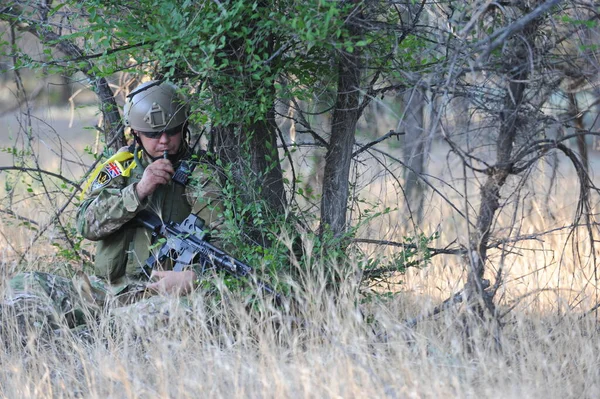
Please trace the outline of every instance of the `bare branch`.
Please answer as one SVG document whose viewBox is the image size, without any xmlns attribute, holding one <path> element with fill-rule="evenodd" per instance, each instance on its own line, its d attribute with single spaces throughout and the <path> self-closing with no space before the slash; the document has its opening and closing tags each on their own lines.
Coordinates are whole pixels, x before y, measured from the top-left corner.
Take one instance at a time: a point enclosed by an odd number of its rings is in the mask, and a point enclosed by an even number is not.
<svg viewBox="0 0 600 399">
<path fill-rule="evenodd" d="M 364 145 L 360 145 L 362 146 L 352 154 L 353 158 L 377 144 L 384 141 L 388 139 L 388 138 L 395 137 L 399 138 L 400 136 L 405 135 L 405 132 L 397 132 L 390 130 L 388 133 L 371 142 Z"/>
<path fill-rule="evenodd" d="M 546 13 L 552 8 L 565 0 L 549 0 L 538 6 L 536 9 L 522 17 L 510 25 L 495 32 L 479 43 L 475 44 L 474 48 L 478 51 L 484 50 L 480 58 L 481 59 L 487 59 L 492 51 L 505 43 L 509 38 L 517 33 L 522 31 L 535 20 Z"/>
<path fill-rule="evenodd" d="M 54 172 L 49 171 L 38 168 L 34 168 L 13 166 L 0 166 L 0 171 L 13 171 L 28 172 L 32 172 L 40 174 L 44 174 L 58 179 L 76 188 L 77 191 L 81 190 L 80 185 L 72 180 L 68 179 L 61 175 Z"/>
</svg>

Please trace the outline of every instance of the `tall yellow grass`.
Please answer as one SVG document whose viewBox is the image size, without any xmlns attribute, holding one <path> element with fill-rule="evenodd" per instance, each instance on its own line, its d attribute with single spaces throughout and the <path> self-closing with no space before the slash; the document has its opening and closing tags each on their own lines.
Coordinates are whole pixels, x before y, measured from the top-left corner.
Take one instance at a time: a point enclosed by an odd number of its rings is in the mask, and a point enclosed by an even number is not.
<svg viewBox="0 0 600 399">
<path fill-rule="evenodd" d="M 123 315 L 117 319 L 104 318 L 91 326 L 91 341 L 68 335 L 58 336 L 49 344 L 32 334 L 24 345 L 12 331 L 8 317 L 0 350 L 0 396 L 10 398 L 160 398 L 235 397 L 268 398 L 274 397 L 339 398 L 385 397 L 396 398 L 591 398 L 600 397 L 600 343 L 596 314 L 584 314 L 598 303 L 597 284 L 589 239 L 580 228 L 576 240 L 581 252 L 575 253 L 566 228 L 572 222 L 578 188 L 571 174 L 565 172 L 549 200 L 544 195 L 548 181 L 534 179 L 522 188 L 519 197 L 513 196 L 514 182 L 502 192 L 508 200 L 495 225 L 494 238 L 532 236 L 509 247 L 490 251 L 488 278 L 493 279 L 500 268 L 504 280 L 496 296 L 499 310 L 504 315 L 500 333 L 483 323 L 471 327 L 468 339 L 465 330 L 465 310 L 459 305 L 420 322 L 412 329 L 404 322 L 427 312 L 460 289 L 465 276 L 465 262 L 458 256 L 435 256 L 427 268 L 411 270 L 399 279 L 398 293 L 391 299 L 358 304 L 351 278 L 337 298 L 322 290 L 324 282 L 316 276 L 309 276 L 308 290 L 294 292 L 294 297 L 303 304 L 293 316 L 278 309 L 249 312 L 244 305 L 246 298 L 232 297 L 225 308 L 211 304 L 200 292 L 191 298 L 191 308 L 182 308 L 176 300 L 164 300 L 171 317 L 157 328 L 145 328 L 135 315 Z M 57 269 L 64 261 L 55 257 L 52 246 L 38 244 L 27 255 L 25 264 L 15 265 L 16 254 L 29 244 L 31 233 L 6 219 L 0 224 L 0 259 L 3 268 L 1 289 L 10 273 L 24 269 Z M 440 236 L 433 245 L 441 247 L 452 241 L 466 246 L 468 238 L 467 224 L 445 202 L 434 196 L 428 198 L 423 232 L 439 231 Z M 360 234 L 399 241 L 416 232 L 400 209 L 373 221 L 362 229 Z M 463 185 L 459 180 L 437 187 L 474 219 L 478 204 L 477 181 L 468 181 L 468 201 L 459 197 Z M 384 183 L 368 187 L 382 207 L 402 207 L 395 188 Z M 398 250 L 364 247 L 367 253 Z"/>
<path fill-rule="evenodd" d="M 57 397 L 122 398 L 272 397 L 347 398 L 361 397 L 426 398 L 453 397 L 513 398 L 536 397 L 553 398 L 576 397 L 593 398 L 600 394 L 598 379 L 599 343 L 596 322 L 590 318 L 577 319 L 572 313 L 559 317 L 548 313 L 517 311 L 506 320 L 497 346 L 484 326 L 473 331 L 467 344 L 462 326 L 460 309 L 453 309 L 412 329 L 405 328 L 402 320 L 423 307 L 422 298 L 415 294 L 402 294 L 391 302 L 372 304 L 359 311 L 350 295 L 333 298 L 312 293 L 295 293 L 308 303 L 294 321 L 277 310 L 251 314 L 243 307 L 243 298 L 233 298 L 227 308 L 210 307 L 199 294 L 188 311 L 177 306 L 177 301 L 167 302 L 170 318 L 163 326 L 145 329 L 135 316 L 118 318 L 119 328 L 111 327 L 104 321 L 93 327 L 91 343 L 69 335 L 57 336 L 51 344 L 38 341 L 33 334 L 24 346 L 9 335 L 1 345 L 0 395 L 9 398 L 53 398 Z M 367 323 L 365 317 L 374 318 L 375 322 Z"/>
</svg>

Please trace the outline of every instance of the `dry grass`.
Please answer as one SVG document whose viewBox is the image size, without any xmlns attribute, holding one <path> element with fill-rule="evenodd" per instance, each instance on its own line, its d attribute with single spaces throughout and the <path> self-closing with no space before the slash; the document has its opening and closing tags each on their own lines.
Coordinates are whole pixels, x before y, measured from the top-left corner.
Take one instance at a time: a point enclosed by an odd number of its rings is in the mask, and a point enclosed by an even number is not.
<svg viewBox="0 0 600 399">
<path fill-rule="evenodd" d="M 376 397 L 406 398 L 473 397 L 481 398 L 566 397 L 592 398 L 600 396 L 600 341 L 595 317 L 583 317 L 559 303 L 559 289 L 578 294 L 580 299 L 586 294 L 588 284 L 578 276 L 578 270 L 566 268 L 560 277 L 556 270 L 569 262 L 568 251 L 562 261 L 555 260 L 545 267 L 549 259 L 537 252 L 525 251 L 507 261 L 507 283 L 500 297 L 501 308 L 505 309 L 520 295 L 532 292 L 505 318 L 498 347 L 484 325 L 475 329 L 469 341 L 465 339 L 462 308 L 458 307 L 408 329 L 402 322 L 432 306 L 458 288 L 462 267 L 458 264 L 445 264 L 443 259 L 436 260 L 430 268 L 407 274 L 402 291 L 391 300 L 372 303 L 356 308 L 351 285 L 335 301 L 321 290 L 322 281 L 311 280 L 312 290 L 294 294 L 306 304 L 295 320 L 305 321 L 298 327 L 286 314 L 276 310 L 249 313 L 243 306 L 244 298 L 233 298 L 227 307 L 212 306 L 203 295 L 195 295 L 190 308 L 182 308 L 177 301 L 166 301 L 171 316 L 166 324 L 147 329 L 142 327 L 136 314 L 120 315 L 116 332 L 106 319 L 93 328 L 91 342 L 68 335 L 58 337 L 49 345 L 32 336 L 24 347 L 10 334 L 0 349 L 0 396 L 10 398 L 43 398 L 66 397 L 106 398 L 287 397 L 333 398 Z M 565 241 L 560 236 L 547 238 L 543 245 L 558 252 Z M 547 292 L 535 293 L 541 288 L 553 288 Z"/>
<path fill-rule="evenodd" d="M 418 325 L 415 330 L 404 329 L 400 322 L 413 307 L 420 307 L 419 298 L 411 295 L 400 295 L 393 302 L 371 306 L 364 311 L 378 321 L 372 325 L 366 323 L 348 296 L 334 303 L 329 298 L 313 296 L 302 316 L 307 322 L 303 327 L 274 326 L 273 320 L 286 319 L 276 311 L 261 315 L 251 315 L 235 302 L 227 309 L 213 309 L 197 297 L 190 311 L 185 311 L 171 303 L 171 318 L 165 326 L 147 331 L 122 319 L 117 334 L 102 324 L 92 333 L 94 340 L 90 343 L 68 336 L 58 338 L 54 344 L 45 346 L 32 337 L 25 348 L 10 341 L 1 349 L 0 394 L 4 397 L 88 397 L 93 398 L 184 397 L 398 397 L 436 398 L 443 397 L 512 398 L 535 397 L 555 398 L 574 397 L 596 397 L 600 392 L 598 381 L 599 342 L 596 323 L 588 318 L 578 320 L 572 316 L 557 317 L 525 312 L 514 313 L 502 330 L 500 349 L 494 346 L 484 328 L 477 329 L 472 337 L 470 351 L 466 347 L 458 310 L 445 313 L 440 318 Z"/>
<path fill-rule="evenodd" d="M 32 335 L 24 347 L 10 328 L 0 348 L 0 396 L 10 398 L 43 398 L 66 397 L 104 398 L 289 397 L 328 398 L 340 397 L 451 398 L 600 398 L 600 342 L 596 315 L 581 316 L 600 301 L 587 236 L 578 235 L 579 254 L 574 253 L 565 229 L 538 238 L 519 242 L 508 252 L 490 251 L 490 279 L 501 269 L 504 282 L 497 295 L 499 309 L 506 314 L 498 341 L 493 339 L 495 331 L 480 323 L 466 339 L 464 309 L 458 306 L 408 329 L 403 322 L 429 310 L 461 288 L 466 266 L 459 257 L 435 257 L 428 268 L 411 270 L 403 277 L 398 294 L 391 299 L 356 306 L 353 287 L 348 286 L 341 296 L 332 298 L 322 291 L 323 282 L 312 276 L 311 289 L 293 296 L 306 305 L 293 318 L 278 310 L 249 313 L 243 306 L 245 298 L 232 298 L 227 307 L 214 306 L 203 294 L 194 295 L 190 308 L 182 308 L 177 301 L 166 301 L 170 316 L 166 324 L 147 329 L 141 326 L 136 313 L 104 318 L 91 330 L 91 342 L 66 334 L 47 344 Z M 533 179 L 520 199 L 507 202 L 494 227 L 498 237 L 529 235 L 569 225 L 574 214 L 575 196 L 563 194 L 579 192 L 576 183 L 566 172 L 558 183 L 559 190 L 546 201 L 542 195 L 546 182 Z M 14 255 L 28 245 L 30 231 L 0 220 L 0 259 L 3 277 L 0 292 L 8 275 L 18 269 L 57 269 L 65 265 L 51 246 L 39 244 L 28 253 L 24 263 L 16 267 Z M 453 241 L 466 245 L 467 226 L 445 202 L 434 197 L 427 202 L 425 232 L 438 229 L 441 237 L 433 244 L 439 247 Z M 361 231 L 365 236 L 397 240 L 414 232 L 400 210 L 375 220 Z M 384 206 L 398 207 L 398 190 L 383 184 L 369 186 L 372 195 Z M 460 210 L 477 209 L 477 182 L 469 181 L 469 204 Z M 452 187 L 441 185 L 437 188 L 458 204 L 466 204 L 453 190 L 463 189 L 457 185 Z M 512 195 L 508 186 L 505 198 Z"/>
</svg>

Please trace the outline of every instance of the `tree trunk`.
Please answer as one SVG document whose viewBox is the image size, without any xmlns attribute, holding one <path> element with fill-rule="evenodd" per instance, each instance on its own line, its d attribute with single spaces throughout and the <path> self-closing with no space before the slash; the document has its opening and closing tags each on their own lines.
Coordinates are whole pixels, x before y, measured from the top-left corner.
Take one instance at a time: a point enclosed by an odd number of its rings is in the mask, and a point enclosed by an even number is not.
<svg viewBox="0 0 600 399">
<path fill-rule="evenodd" d="M 589 170 L 589 165 L 587 145 L 586 140 L 586 136 L 582 134 L 584 129 L 583 114 L 580 112 L 578 104 L 577 97 L 575 92 L 568 92 L 569 106 L 569 116 L 574 124 L 575 132 L 580 134 L 577 138 L 577 145 L 580 156 L 584 167 L 586 172 L 590 171 Z"/>
<path fill-rule="evenodd" d="M 285 208 L 286 198 L 283 183 L 282 171 L 277 148 L 277 139 L 274 121 L 274 112 L 272 108 L 268 113 L 267 121 L 259 121 L 247 126 L 238 125 L 218 126 L 214 128 L 212 134 L 214 142 L 214 147 L 219 159 L 230 166 L 234 183 L 240 190 L 240 194 L 244 196 L 246 202 L 258 199 L 264 200 L 275 214 L 282 214 Z"/>
<path fill-rule="evenodd" d="M 108 81 L 104 78 L 100 78 L 92 81 L 93 88 L 100 100 L 100 106 L 103 116 L 103 127 L 106 143 L 112 143 L 111 147 L 116 150 L 119 149 L 127 144 L 125 139 L 121 117 L 113 92 L 109 85 Z M 89 77 L 89 72 L 85 72 Z"/>
<path fill-rule="evenodd" d="M 515 140 L 521 128 L 519 117 L 519 111 L 524 99 L 524 95 L 528 73 L 527 65 L 521 64 L 519 69 L 507 77 L 508 81 L 503 107 L 500 113 L 500 128 L 496 144 L 496 165 L 490 169 L 490 173 L 480 191 L 481 201 L 476 224 L 476 230 L 470 240 L 470 268 L 465 289 L 469 298 L 478 302 L 482 300 L 490 314 L 495 314 L 495 307 L 491 297 L 483 291 L 483 280 L 487 255 L 487 247 L 495 215 L 500 206 L 500 191 L 511 172 L 512 166 L 511 156 Z M 528 56 L 524 55 L 518 60 L 526 60 Z"/>
<path fill-rule="evenodd" d="M 405 180 L 404 193 L 406 202 L 405 207 L 405 213 L 411 217 L 416 225 L 420 224 L 423 212 L 424 197 L 424 190 L 420 182 L 419 176 L 424 172 L 425 158 L 425 145 L 426 141 L 425 132 L 425 120 L 424 115 L 425 95 L 420 91 L 415 89 L 410 91 L 404 95 L 405 112 L 404 125 L 406 131 L 403 149 L 404 161 L 408 167 L 405 171 Z"/>
<path fill-rule="evenodd" d="M 320 234 L 329 231 L 337 238 L 341 236 L 346 230 L 346 216 L 349 192 L 349 175 L 357 122 L 360 115 L 359 109 L 360 65 L 360 54 L 356 47 L 352 53 L 346 52 L 341 53 L 338 60 L 338 82 L 336 103 L 333 114 L 330 143 L 325 158 L 325 164 L 323 182 L 323 193 L 321 203 L 321 219 Z"/>
<path fill-rule="evenodd" d="M 230 177 L 237 193 L 245 203 L 252 203 L 258 200 L 264 201 L 271 214 L 264 217 L 283 215 L 285 210 L 286 198 L 283 181 L 283 177 L 277 145 L 277 130 L 275 120 L 275 86 L 268 87 L 262 82 L 257 82 L 249 79 L 252 72 L 243 68 L 239 71 L 231 68 L 229 79 L 220 84 L 214 84 L 211 89 L 214 93 L 213 100 L 217 108 L 224 108 L 220 103 L 221 96 L 231 97 L 233 82 L 243 81 L 248 83 L 243 95 L 260 102 L 260 96 L 267 97 L 271 104 L 264 115 L 254 115 L 251 122 L 232 123 L 228 125 L 213 127 L 211 134 L 213 148 L 218 157 L 231 171 Z M 242 39 L 231 39 L 228 43 L 228 55 L 231 65 L 245 65 L 248 56 L 245 52 L 246 38 Z M 260 54 L 266 59 L 270 59 L 273 53 L 274 43 L 272 36 L 263 41 L 263 47 L 253 49 L 256 54 Z M 270 246 L 269 242 L 260 231 L 250 228 L 248 233 L 253 240 L 264 246 Z M 248 29 L 253 32 L 252 21 L 249 21 Z M 251 220 L 248 225 L 253 225 Z"/>
</svg>

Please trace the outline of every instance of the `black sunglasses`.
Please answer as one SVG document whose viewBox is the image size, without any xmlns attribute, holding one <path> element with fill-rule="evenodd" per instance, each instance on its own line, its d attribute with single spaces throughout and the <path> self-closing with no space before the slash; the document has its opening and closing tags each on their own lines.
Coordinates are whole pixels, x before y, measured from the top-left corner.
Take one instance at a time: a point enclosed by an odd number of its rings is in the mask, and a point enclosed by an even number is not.
<svg viewBox="0 0 600 399">
<path fill-rule="evenodd" d="M 150 132 L 138 131 L 137 132 L 150 139 L 157 139 L 161 137 L 164 132 L 168 137 L 172 137 L 177 135 L 181 133 L 183 129 L 183 126 L 177 126 L 177 127 L 166 130 L 154 132 Z"/>
</svg>

